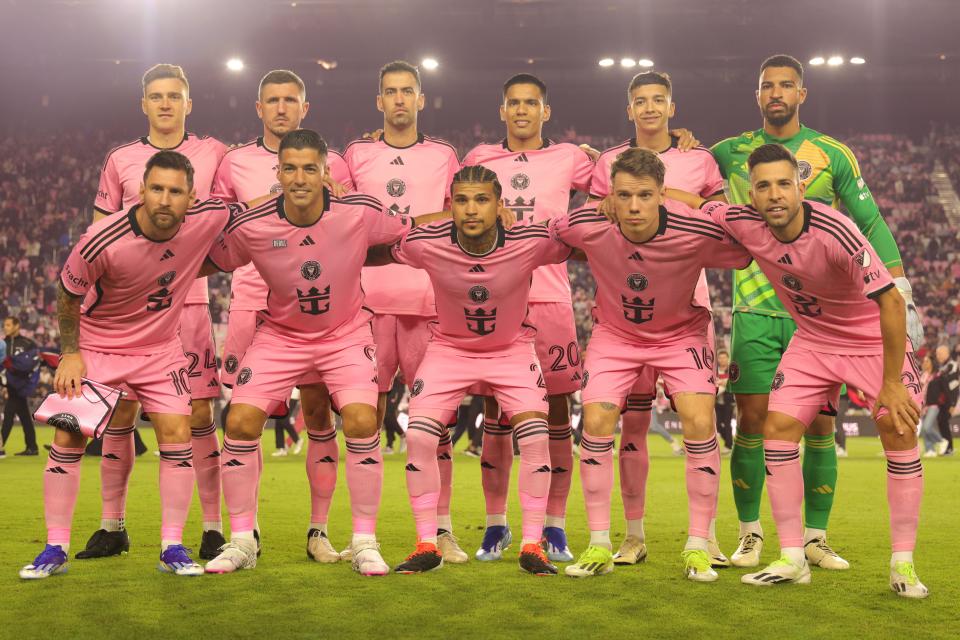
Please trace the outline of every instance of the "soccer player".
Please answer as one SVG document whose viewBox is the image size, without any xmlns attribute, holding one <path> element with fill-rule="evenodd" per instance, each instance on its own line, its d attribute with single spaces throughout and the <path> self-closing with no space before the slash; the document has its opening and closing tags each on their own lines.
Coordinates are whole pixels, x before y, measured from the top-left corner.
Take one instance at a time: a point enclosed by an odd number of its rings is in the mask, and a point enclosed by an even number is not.
<svg viewBox="0 0 960 640">
<path fill-rule="evenodd" d="M 718 580 L 708 553 L 710 522 L 714 518 L 719 488 L 720 458 L 714 423 L 715 386 L 713 349 L 707 336 L 711 313 L 693 298 L 703 267 L 731 267 L 747 265 L 750 257 L 717 226 L 683 204 L 664 200 L 664 163 L 651 150 L 632 148 L 619 155 L 610 168 L 616 226 L 591 207 L 551 220 L 549 227 L 562 242 L 584 251 L 597 281 L 595 327 L 588 347 L 582 394 L 584 427 L 580 450 L 580 467 L 591 542 L 577 561 L 564 569 L 567 575 L 577 577 L 599 576 L 614 570 L 609 529 L 615 430 L 628 393 L 645 370 L 658 371 L 679 415 L 684 437 L 689 518 L 688 539 L 682 554 L 686 578 L 703 583 Z"/>
<path fill-rule="evenodd" d="M 730 203 L 749 204 L 750 178 L 746 168 L 749 154 L 764 143 L 782 143 L 795 154 L 806 189 L 805 198 L 835 207 L 842 204 L 888 268 L 909 309 L 908 332 L 916 345 L 923 335 L 897 245 L 861 175 L 857 161 L 845 144 L 800 124 L 799 108 L 807 98 L 801 63 L 788 55 L 775 55 L 761 64 L 757 101 L 763 118 L 763 128 L 718 142 L 712 149 L 727 184 L 727 196 Z M 762 431 L 775 370 L 797 327 L 757 263 L 748 268 L 735 273 L 731 346 L 730 389 L 735 395 L 738 409 L 737 433 L 731 458 L 731 480 L 740 523 L 739 544 L 730 561 L 736 566 L 749 567 L 758 566 L 764 536 L 759 521 L 759 509 L 765 477 Z M 804 544 L 808 561 L 825 569 L 849 569 L 849 564 L 828 546 L 826 532 L 836 490 L 837 460 L 834 439 L 835 406 L 829 406 L 811 424 L 805 438 L 803 469 L 805 487 Z"/>
<path fill-rule="evenodd" d="M 209 199 L 215 170 L 226 152 L 226 146 L 218 140 L 185 131 L 185 119 L 192 109 L 188 81 L 181 67 L 168 64 L 157 64 L 143 75 L 142 109 L 148 120 L 148 135 L 111 150 L 102 169 L 95 205 L 94 220 L 130 207 L 138 202 L 145 162 L 160 149 L 174 149 L 189 158 L 195 171 L 194 182 L 196 194 L 200 201 Z M 212 402 L 220 392 L 206 278 L 191 283 L 181 319 L 180 336 L 187 357 L 192 399 L 190 424 L 195 461 L 194 469 L 202 511 L 203 531 L 199 557 L 210 558 L 223 543 L 220 504 L 219 444 L 214 424 Z M 82 559 L 116 555 L 129 550 L 129 538 L 124 524 L 126 494 L 134 459 L 135 412 L 124 422 L 117 415 L 104 435 L 101 463 L 102 517 L 100 527 L 76 557 Z"/>
<path fill-rule="evenodd" d="M 449 143 L 422 134 L 418 129 L 418 113 L 425 107 L 418 68 L 404 61 L 394 61 L 382 67 L 379 74 L 379 90 L 376 100 L 377 109 L 383 113 L 383 130 L 378 139 L 360 139 L 348 145 L 344 155 L 352 182 L 359 192 L 373 196 L 398 213 L 448 210 L 449 186 L 460 166 L 456 151 Z M 429 323 L 437 319 L 433 293 L 427 272 L 404 265 L 394 265 L 364 269 L 362 275 L 365 305 L 374 312 L 372 327 L 377 353 L 379 392 L 379 418 L 382 423 L 387 397 L 399 368 L 407 385 L 412 384 L 430 337 Z M 454 535 L 450 510 L 453 465 L 451 440 L 448 425 L 444 425 L 437 456 L 441 469 L 442 490 L 439 505 L 438 545 L 445 562 L 464 563 L 469 556 L 460 548 Z"/>
<path fill-rule="evenodd" d="M 929 592 L 916 575 L 913 560 L 924 479 L 915 435 L 922 395 L 919 370 L 907 341 L 904 300 L 878 254 L 852 221 L 835 209 L 815 201 L 803 199 L 804 183 L 797 158 L 781 144 L 764 144 L 752 151 L 748 158 L 752 207 L 709 204 L 705 212 L 749 251 L 798 326 L 774 376 L 768 410 L 763 427 L 765 470 L 773 515 L 781 545 L 781 557 L 761 571 L 742 576 L 743 583 L 762 586 L 810 582 L 810 568 L 805 554 L 801 506 L 805 492 L 798 442 L 824 405 L 837 406 L 841 385 L 848 384 L 863 392 L 873 410 L 887 462 L 887 488 L 892 544 L 889 587 L 902 597 L 925 598 Z"/>
<path fill-rule="evenodd" d="M 222 481 L 231 524 L 231 540 L 205 568 L 208 573 L 223 573 L 255 568 L 257 559 L 254 529 L 260 473 L 260 437 L 266 417 L 278 405 L 286 401 L 293 386 L 310 373 L 321 377 L 342 417 L 347 452 L 346 473 L 353 517 L 352 568 L 364 575 L 382 575 L 390 571 L 380 553 L 375 534 L 383 474 L 377 412 L 376 352 L 369 325 L 370 315 L 362 306 L 363 297 L 359 276 L 369 246 L 397 242 L 415 222 L 363 194 L 333 198 L 324 184 L 326 144 L 314 131 L 299 129 L 285 134 L 278 148 L 278 174 L 283 194 L 232 218 L 219 242 L 212 248 L 204 272 L 229 271 L 252 262 L 270 290 L 267 310 L 258 315 L 262 322 L 240 363 L 228 418 L 222 458 Z"/>
<path fill-rule="evenodd" d="M 521 461 L 519 488 L 523 517 L 520 569 L 536 575 L 555 575 L 558 569 L 547 560 L 541 541 L 551 476 L 546 388 L 534 345 L 536 330 L 527 323 L 529 283 L 534 270 L 545 264 L 560 264 L 570 256 L 571 248 L 552 238 L 544 225 L 520 225 L 506 232 L 496 219 L 502 191 L 497 175 L 483 166 L 466 166 L 454 176 L 451 191 L 453 220 L 415 229 L 391 250 L 394 261 L 426 270 L 433 285 L 439 317 L 412 386 L 407 441 L 407 484 L 418 535 L 416 550 L 394 570 L 399 573 L 419 573 L 440 568 L 444 560 L 438 548 L 438 505 L 441 489 L 436 448 L 468 389 L 479 382 L 490 388 L 509 419 L 519 444 Z"/>
<path fill-rule="evenodd" d="M 310 106 L 302 79 L 289 70 L 272 70 L 260 81 L 256 111 L 263 124 L 262 137 L 227 152 L 217 170 L 213 188 L 214 195 L 228 202 L 250 201 L 265 194 L 278 195 L 282 190 L 277 178 L 278 150 L 281 138 L 290 131 L 298 129 Z M 329 409 L 329 395 L 319 381 L 308 378 L 301 383 L 301 405 L 307 430 L 308 443 L 306 468 L 311 494 L 311 513 L 307 536 L 307 554 L 314 560 L 327 563 L 338 562 L 341 554 L 334 550 L 327 536 L 327 523 L 330 504 L 336 484 L 339 453 Z M 268 289 L 253 263 L 238 267 L 232 274 L 230 310 L 221 376 L 224 386 L 233 387 L 241 359 L 252 341 L 258 322 L 258 313 L 266 310 Z M 326 167 L 332 181 L 351 189 L 350 175 L 342 156 L 328 148 Z"/>
<path fill-rule="evenodd" d="M 677 138 L 670 135 L 669 122 L 677 109 L 672 97 L 672 82 L 666 73 L 646 71 L 633 76 L 627 88 L 627 117 L 635 126 L 635 137 L 605 151 L 599 156 L 591 178 L 590 195 L 592 199 L 604 199 L 611 193 L 610 169 L 619 154 L 630 148 L 639 147 L 655 151 L 666 167 L 665 185 L 698 194 L 709 199 L 723 199 L 723 184 L 719 169 L 708 148 L 700 146 L 681 152 Z M 623 414 L 619 458 L 621 492 L 626 520 L 627 534 L 614 558 L 615 564 L 628 565 L 644 561 L 647 555 L 644 530 L 645 496 L 649 465 L 647 437 L 650 424 L 652 403 L 657 396 L 655 371 L 649 370 L 642 374 L 628 396 Z M 715 538 L 714 520 L 710 521 L 709 552 L 714 566 L 729 566 L 729 561 L 720 550 Z M 710 298 L 705 274 L 701 273 L 693 299 L 700 306 L 711 311 Z M 711 320 L 709 338 L 713 350 L 713 325 Z"/>
<path fill-rule="evenodd" d="M 147 160 L 137 205 L 92 224 L 73 248 L 63 268 L 58 291 L 58 312 L 62 357 L 53 382 L 58 393 L 68 397 L 81 394 L 81 375 L 136 395 L 155 428 L 160 454 L 159 482 L 162 511 L 160 570 L 184 576 L 201 575 L 204 569 L 191 559 L 181 540 L 192 496 L 194 477 L 189 417 L 191 396 L 190 361 L 180 342 L 180 315 L 206 253 L 228 221 L 230 211 L 222 202 L 210 200 L 189 208 L 195 202 L 194 173 L 190 160 L 178 152 L 160 151 Z M 44 474 L 44 505 L 48 543 L 35 560 L 20 571 L 21 578 L 36 579 L 66 571 L 72 519 L 79 489 L 81 461 L 87 438 L 76 432 L 57 429 Z M 137 402 L 123 398 L 115 412 L 132 424 L 137 412 Z"/>
<path fill-rule="evenodd" d="M 540 222 L 557 213 L 567 211 L 571 191 L 588 191 L 593 165 L 587 154 L 571 143 L 556 143 L 543 137 L 543 127 L 551 115 L 546 86 L 539 78 L 529 74 L 517 74 L 503 85 L 500 119 L 506 124 L 506 137 L 499 143 L 478 145 L 465 156 L 463 166 L 482 165 L 496 173 L 502 186 L 505 206 L 513 210 L 519 222 Z M 571 302 L 571 291 L 565 264 L 543 266 L 534 273 L 529 301 L 530 311 L 528 322 L 537 328 L 535 344 L 549 395 L 549 411 L 551 484 L 543 534 L 548 556 L 552 561 L 565 562 L 574 559 L 566 542 L 565 517 L 573 460 L 568 397 L 581 386 L 582 367 Z M 506 520 L 506 505 L 513 454 L 510 425 L 499 424 L 499 408 L 489 403 L 486 410 L 481 468 L 487 515 L 485 536 L 475 556 L 480 560 L 498 560 L 513 538 Z"/>
</svg>

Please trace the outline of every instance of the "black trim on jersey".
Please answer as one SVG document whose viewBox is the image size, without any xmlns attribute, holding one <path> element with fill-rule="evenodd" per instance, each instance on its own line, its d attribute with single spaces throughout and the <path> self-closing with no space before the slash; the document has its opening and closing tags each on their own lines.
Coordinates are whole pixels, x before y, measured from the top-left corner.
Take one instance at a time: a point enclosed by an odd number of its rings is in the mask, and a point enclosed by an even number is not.
<svg viewBox="0 0 960 640">
<path fill-rule="evenodd" d="M 455 157 L 459 160 L 459 153 L 456 148 L 450 143 L 445 140 L 427 135 L 423 135 L 424 140 L 444 145 L 450 148 L 453 152 Z"/>
<path fill-rule="evenodd" d="M 390 144 L 386 139 L 385 134 L 381 135 L 381 141 L 387 146 L 394 149 L 402 150 L 411 148 L 415 146 L 424 142 L 424 135 L 418 132 L 418 135 L 416 141 L 406 146 L 398 146 Z"/>
<path fill-rule="evenodd" d="M 817 211 L 811 208 L 812 214 L 811 216 L 812 222 L 819 222 L 836 230 L 838 234 L 844 237 L 856 249 L 862 248 L 862 244 L 853 232 L 846 228 L 837 220 L 823 213 Z"/>
<path fill-rule="evenodd" d="M 811 225 L 811 220 L 812 208 L 810 204 L 805 201 L 802 202 L 803 216 L 803 226 L 799 234 L 791 240 L 785 241 L 779 240 L 771 231 L 771 235 L 781 244 L 791 244 L 795 242 L 808 232 Z"/>
<path fill-rule="evenodd" d="M 268 152 L 278 156 L 278 151 L 273 150 L 266 146 L 264 140 L 263 136 L 259 136 L 255 142 L 258 148 L 262 148 Z M 248 145 L 243 145 L 246 146 Z"/>
<path fill-rule="evenodd" d="M 209 211 L 227 208 L 227 205 L 222 200 L 215 198 L 209 198 L 209 199 L 195 203 L 192 207 L 187 210 L 186 215 L 189 216 L 204 213 Z"/>
<path fill-rule="evenodd" d="M 254 208 L 243 211 L 234 215 L 232 214 L 228 220 L 225 230 L 228 234 L 238 227 L 249 221 L 272 215 L 278 215 L 278 200 L 282 195 L 265 202 Z"/>
<path fill-rule="evenodd" d="M 60 286 L 66 294 L 72 298 L 83 298 L 87 294 L 78 294 L 74 293 L 68 288 L 67 288 L 63 279 L 62 274 L 59 278 Z"/>
<path fill-rule="evenodd" d="M 371 195 L 360 193 L 350 193 L 339 198 L 333 197 L 332 202 L 352 206 L 366 206 L 375 209 L 379 212 L 383 213 L 384 209 L 383 202 Z"/>
<path fill-rule="evenodd" d="M 879 296 L 883 294 L 887 291 L 895 286 L 893 283 L 889 283 L 889 284 L 882 288 L 876 291 L 867 294 L 867 298 L 872 300 L 876 300 Z"/>
<path fill-rule="evenodd" d="M 161 240 L 154 239 L 145 234 L 138 221 L 136 216 L 136 212 L 140 205 L 136 205 L 127 212 L 127 219 L 129 220 L 131 228 L 137 237 L 142 237 L 151 242 L 161 244 L 171 241 L 178 235 L 183 225 L 181 223 L 174 235 L 169 238 Z"/>
<path fill-rule="evenodd" d="M 131 231 L 126 215 L 118 219 L 99 232 L 84 245 L 80 250 L 81 257 L 89 263 L 93 261 L 104 250 L 111 244 Z"/>
<path fill-rule="evenodd" d="M 114 212 L 108 211 L 99 207 L 95 206 L 94 207 L 94 211 L 100 213 L 104 216 L 110 216 L 117 212 Z"/>
<path fill-rule="evenodd" d="M 329 191 L 326 187 L 323 187 L 323 202 L 324 206 L 318 219 L 312 223 L 304 225 L 301 225 L 293 222 L 286 216 L 284 208 L 284 195 L 280 194 L 277 199 L 277 213 L 280 219 L 285 221 L 292 226 L 300 228 L 308 228 L 313 226 L 322 220 L 326 212 L 330 210 L 331 198 Z"/>
<path fill-rule="evenodd" d="M 647 240 L 642 242 L 635 242 L 626 237 L 621 227 L 617 224 L 617 229 L 626 240 L 632 244 L 637 245 L 642 245 L 652 241 L 659 236 L 663 236 L 667 228 L 668 212 L 664 205 L 659 205 L 659 215 L 660 219 L 658 228 L 655 234 Z"/>
<path fill-rule="evenodd" d="M 680 231 L 698 234 L 718 240 L 723 240 L 725 236 L 723 229 L 718 225 L 711 222 L 689 219 L 668 212 L 668 220 L 667 225 L 668 229 L 674 229 Z"/>
<path fill-rule="evenodd" d="M 234 271 L 230 270 L 227 270 L 223 268 L 219 265 L 211 258 L 209 254 L 208 254 L 205 259 L 215 266 L 220 272 L 225 273 L 231 273 Z"/>
<path fill-rule="evenodd" d="M 862 244 L 846 229 L 842 227 L 839 223 L 824 216 L 815 214 L 812 218 L 810 225 L 829 234 L 835 238 L 849 255 L 853 256 L 862 248 Z"/>
<path fill-rule="evenodd" d="M 94 282 L 94 287 L 96 295 L 95 301 L 89 306 L 84 314 L 88 317 L 91 317 L 94 310 L 99 306 L 102 301 L 104 293 L 103 289 L 101 285 L 101 279 L 99 278 Z"/>
<path fill-rule="evenodd" d="M 541 150 L 555 144 L 551 139 L 547 138 L 543 138 L 541 146 L 536 150 Z M 502 148 L 509 151 L 513 153 L 522 153 L 527 150 L 519 151 L 514 151 L 509 148 L 507 138 L 501 139 L 501 144 Z"/>
<path fill-rule="evenodd" d="M 468 251 L 459 243 L 456 226 L 452 225 L 450 232 L 451 243 L 456 245 L 464 254 L 474 258 L 485 257 L 493 254 L 499 248 L 503 247 L 505 243 L 505 231 L 499 218 L 496 223 L 497 229 L 497 239 L 491 249 L 485 253 L 481 254 L 475 254 Z"/>
<path fill-rule="evenodd" d="M 149 146 L 160 151 L 166 150 L 171 151 L 175 150 L 180 147 L 183 143 L 189 139 L 192 134 L 194 138 L 198 137 L 196 135 L 189 132 L 185 131 L 183 137 L 180 142 L 176 145 L 172 147 L 162 148 L 152 144 L 149 140 L 149 136 L 143 136 L 138 140 L 143 144 Z"/>
</svg>

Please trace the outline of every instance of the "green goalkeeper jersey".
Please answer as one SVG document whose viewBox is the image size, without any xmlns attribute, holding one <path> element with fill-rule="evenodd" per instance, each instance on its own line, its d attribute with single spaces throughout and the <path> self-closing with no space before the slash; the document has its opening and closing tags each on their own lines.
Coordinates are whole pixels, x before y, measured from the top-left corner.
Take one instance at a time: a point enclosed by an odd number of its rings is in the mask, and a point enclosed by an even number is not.
<svg viewBox="0 0 960 640">
<path fill-rule="evenodd" d="M 896 243 L 878 208 L 868 187 L 863 179 L 856 159 L 848 147 L 833 138 L 801 125 L 800 132 L 788 139 L 775 138 L 761 129 L 723 140 L 715 144 L 711 149 L 725 181 L 727 200 L 734 204 L 749 204 L 750 183 L 747 160 L 752 151 L 763 144 L 781 143 L 797 157 L 800 177 L 806 184 L 805 198 L 846 210 L 872 245 L 888 268 L 901 266 L 902 262 Z M 777 317 L 790 317 L 757 264 L 753 262 L 748 268 L 734 272 L 734 312 L 762 314 Z"/>
</svg>

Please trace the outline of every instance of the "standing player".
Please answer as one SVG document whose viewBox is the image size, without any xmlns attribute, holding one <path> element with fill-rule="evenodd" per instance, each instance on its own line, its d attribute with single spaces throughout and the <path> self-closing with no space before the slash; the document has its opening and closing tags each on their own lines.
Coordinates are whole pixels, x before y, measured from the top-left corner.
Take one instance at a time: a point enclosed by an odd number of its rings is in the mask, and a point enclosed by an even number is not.
<svg viewBox="0 0 960 640">
<path fill-rule="evenodd" d="M 506 138 L 499 143 L 479 145 L 467 154 L 463 166 L 482 165 L 496 173 L 502 185 L 505 206 L 513 210 L 519 222 L 540 222 L 559 212 L 566 212 L 572 190 L 588 191 L 593 165 L 589 157 L 575 145 L 554 142 L 543 137 L 543 126 L 551 114 L 546 85 L 538 78 L 529 74 L 518 74 L 507 80 L 503 87 L 500 117 L 506 126 Z M 571 302 L 571 290 L 565 264 L 543 266 L 534 273 L 530 296 L 529 323 L 537 328 L 535 345 L 548 390 L 549 411 L 551 483 L 544 532 L 545 544 L 550 560 L 564 562 L 574 559 L 566 543 L 565 514 L 573 461 L 568 397 L 580 387 L 582 367 Z M 475 556 L 480 560 L 498 560 L 512 538 L 506 518 L 506 504 L 513 453 L 510 426 L 498 424 L 499 410 L 491 402 L 486 411 L 481 468 L 487 515 L 485 536 Z"/>
<path fill-rule="evenodd" d="M 359 139 L 347 147 L 344 155 L 353 184 L 359 192 L 373 196 L 398 213 L 440 211 L 448 208 L 449 194 L 448 188 L 459 166 L 456 150 L 446 142 L 426 136 L 418 131 L 418 113 L 425 107 L 418 69 L 405 61 L 394 61 L 381 68 L 379 75 L 379 92 L 376 99 L 377 109 L 383 113 L 383 130 L 378 139 Z M 372 327 L 377 353 L 379 392 L 378 416 L 382 422 L 388 394 L 399 368 L 406 383 L 411 385 L 424 353 L 430 333 L 428 323 L 437 318 L 432 289 L 426 272 L 402 265 L 363 269 L 362 277 L 365 305 L 374 312 Z M 439 526 L 436 536 L 444 561 L 461 564 L 468 560 L 453 534 L 450 506 L 453 462 L 449 429 L 444 425 L 440 448 L 436 451 L 441 470 L 442 491 L 438 508 Z"/>
<path fill-rule="evenodd" d="M 137 202 L 145 162 L 160 149 L 174 149 L 189 158 L 195 171 L 194 181 L 197 197 L 201 200 L 209 199 L 214 174 L 227 148 L 217 140 L 186 132 L 185 119 L 192 109 L 187 78 L 180 66 L 158 63 L 143 75 L 142 108 L 149 125 L 148 135 L 114 149 L 108 154 L 102 170 L 95 206 L 94 219 L 128 208 Z M 212 400 L 220 394 L 206 279 L 202 278 L 191 284 L 181 319 L 180 336 L 187 357 L 192 399 L 190 424 L 195 455 L 195 474 L 202 511 L 203 529 L 200 558 L 211 558 L 223 543 L 220 507 L 219 445 L 213 418 Z M 104 435 L 101 468 L 102 519 L 100 527 L 76 558 L 85 559 L 121 554 L 129 549 L 129 538 L 124 525 L 126 495 L 134 458 L 133 439 L 135 412 L 133 418 L 123 422 L 114 421 Z"/>
<path fill-rule="evenodd" d="M 182 544 L 182 532 L 188 513 L 194 485 L 193 456 L 189 423 L 191 391 L 190 364 L 178 338 L 181 312 L 205 255 L 228 220 L 230 211 L 219 201 L 207 201 L 187 210 L 195 200 L 194 173 L 189 160 L 178 152 L 161 151 L 147 160 L 137 205 L 96 222 L 84 233 L 64 264 L 57 296 L 62 358 L 54 379 L 58 394 L 69 397 L 81 394 L 81 376 L 135 393 L 156 430 L 160 456 L 159 482 L 162 511 L 160 570 L 181 575 L 201 575 L 203 571 Z M 77 432 L 57 429 L 44 475 L 44 505 L 48 541 L 43 552 L 19 573 L 23 579 L 38 579 L 66 571 L 72 519 L 79 489 L 81 464 L 86 438 Z M 138 403 L 124 398 L 115 412 L 131 422 L 136 418 Z"/>
<path fill-rule="evenodd" d="M 805 490 L 798 450 L 801 437 L 824 405 L 838 406 L 840 386 L 845 383 L 862 391 L 872 407 L 887 461 L 887 488 L 893 553 L 890 562 L 890 586 L 900 597 L 926 598 L 928 591 L 916 576 L 913 560 L 924 481 L 915 434 L 922 394 L 919 369 L 907 345 L 904 300 L 894 285 L 893 278 L 863 234 L 846 216 L 826 205 L 803 198 L 804 184 L 797 159 L 781 144 L 765 144 L 752 151 L 748 159 L 752 208 L 716 204 L 708 205 L 707 213 L 750 252 L 798 326 L 774 376 L 767 415 L 763 426 L 765 470 L 772 511 L 781 545 L 781 558 L 759 572 L 742 576 L 742 582 L 761 586 L 810 582 L 810 572 L 804 548 L 801 508 Z"/>
<path fill-rule="evenodd" d="M 750 257 L 715 224 L 701 220 L 694 211 L 680 203 L 664 202 L 664 164 L 652 150 L 633 148 L 622 153 L 610 167 L 616 227 L 592 207 L 552 220 L 549 227 L 563 243 L 584 250 L 597 282 L 595 325 L 588 349 L 583 388 L 584 430 L 580 448 L 580 468 L 591 541 L 577 562 L 565 568 L 566 575 L 584 577 L 604 574 L 614 570 L 609 530 L 615 430 L 628 393 L 645 370 L 658 371 L 680 418 L 684 436 L 689 517 L 688 539 L 682 554 L 686 578 L 703 583 L 717 580 L 708 551 L 710 523 L 714 517 L 719 489 L 720 458 L 714 423 L 715 386 L 713 349 L 708 338 L 711 311 L 694 301 L 694 292 L 704 267 L 734 267 L 748 264 Z"/>
<path fill-rule="evenodd" d="M 263 124 L 262 137 L 227 152 L 217 170 L 213 188 L 214 195 L 228 202 L 250 201 L 267 193 L 277 195 L 283 190 L 277 180 L 278 159 L 277 150 L 283 135 L 298 128 L 309 110 L 303 80 L 289 70 L 274 70 L 267 73 L 260 82 L 256 105 L 257 113 Z M 330 502 L 336 485 L 339 454 L 334 427 L 330 419 L 329 396 L 320 383 L 301 385 L 301 404 L 307 429 L 308 443 L 306 469 L 311 491 L 311 514 L 307 537 L 307 553 L 318 562 L 338 562 L 341 558 L 327 539 L 327 524 Z M 258 323 L 257 314 L 267 308 L 268 289 L 253 263 L 238 268 L 232 273 L 230 309 L 221 380 L 225 386 L 233 387 L 241 359 L 252 341 Z M 352 189 L 349 173 L 341 155 L 328 149 L 326 166 L 331 180 Z"/>
<path fill-rule="evenodd" d="M 909 312 L 909 335 L 916 345 L 923 335 L 895 241 L 880 213 L 850 149 L 836 140 L 799 124 L 799 107 L 807 98 L 802 65 L 789 55 L 776 55 L 762 62 L 757 97 L 764 128 L 721 141 L 712 148 L 727 184 L 727 196 L 730 203 L 749 204 L 750 181 L 746 160 L 753 150 L 766 143 L 783 143 L 797 158 L 801 179 L 806 184 L 806 198 L 835 207 L 842 204 L 879 255 L 906 300 Z M 731 346 L 730 389 L 735 395 L 738 409 L 737 433 L 731 458 L 731 480 L 740 523 L 739 544 L 730 561 L 736 566 L 751 567 L 758 565 L 764 536 L 758 518 L 765 476 L 762 432 L 771 385 L 778 364 L 797 327 L 757 263 L 748 268 L 735 273 Z M 834 438 L 836 406 L 830 406 L 810 424 L 804 439 L 805 528 L 804 541 L 807 558 L 812 564 L 829 569 L 847 569 L 850 565 L 827 545 L 826 530 L 836 490 L 837 462 Z"/>
<path fill-rule="evenodd" d="M 678 148 L 678 140 L 670 135 L 669 120 L 674 115 L 676 106 L 672 99 L 672 84 L 668 74 L 648 70 L 635 75 L 628 86 L 627 116 L 635 125 L 635 137 L 603 152 L 598 159 L 591 179 L 590 198 L 604 199 L 610 194 L 610 168 L 620 153 L 634 146 L 656 151 L 666 168 L 665 185 L 695 193 L 709 199 L 723 199 L 723 184 L 719 169 L 709 150 L 700 146 L 684 152 Z M 645 494 L 649 465 L 647 436 L 650 424 L 652 403 L 656 398 L 656 371 L 645 371 L 629 394 L 622 417 L 622 431 L 619 455 L 620 483 L 628 533 L 614 557 L 615 564 L 628 565 L 643 561 L 647 555 L 643 522 L 645 507 Z M 693 298 L 699 306 L 711 311 L 709 291 L 705 276 L 702 272 Z M 720 550 L 715 538 L 713 519 L 711 523 L 709 550 L 714 566 L 729 566 L 729 561 Z M 711 320 L 709 338 L 713 350 L 713 328 Z"/>
</svg>

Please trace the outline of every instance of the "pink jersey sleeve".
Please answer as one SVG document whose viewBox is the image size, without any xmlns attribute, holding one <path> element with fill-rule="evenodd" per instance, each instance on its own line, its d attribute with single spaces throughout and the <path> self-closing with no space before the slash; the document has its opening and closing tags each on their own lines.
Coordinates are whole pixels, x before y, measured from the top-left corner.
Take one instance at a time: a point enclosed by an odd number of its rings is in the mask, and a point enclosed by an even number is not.
<svg viewBox="0 0 960 640">
<path fill-rule="evenodd" d="M 94 204 L 95 209 L 106 215 L 119 211 L 122 207 L 123 199 L 123 188 L 115 161 L 115 155 L 112 153 L 107 157 L 101 172 L 96 198 Z"/>
<path fill-rule="evenodd" d="M 238 228 L 234 233 L 229 229 L 230 223 L 228 223 L 228 229 L 221 234 L 213 244 L 208 253 L 208 259 L 222 271 L 230 272 L 251 262 L 252 259 L 247 250 L 247 243 L 239 236 L 243 232 Z"/>
<path fill-rule="evenodd" d="M 552 237 L 570 247 L 579 248 L 583 247 L 583 236 L 596 225 L 586 223 L 608 222 L 605 217 L 592 208 L 587 208 L 571 212 L 566 215 L 554 217 L 548 223 Z"/>
<path fill-rule="evenodd" d="M 444 210 L 449 210 L 451 202 L 451 187 L 455 174 L 460 171 L 461 165 L 456 153 L 451 150 L 448 161 L 447 169 L 446 190 L 444 201 Z"/>
<path fill-rule="evenodd" d="M 478 164 L 476 158 L 477 146 L 465 155 L 461 164 L 462 167 L 471 166 Z"/>
<path fill-rule="evenodd" d="M 704 157 L 704 185 L 699 195 L 704 198 L 708 198 L 723 193 L 723 179 L 718 164 L 711 154 L 709 152 L 700 154 Z"/>
<path fill-rule="evenodd" d="M 395 262 L 417 268 L 423 268 L 421 247 L 426 246 L 425 242 L 409 242 L 410 238 L 409 234 L 403 237 L 400 241 L 394 244 L 391 248 L 391 254 Z"/>
<path fill-rule="evenodd" d="M 327 163 L 331 179 L 339 183 L 349 192 L 356 189 L 355 183 L 352 177 L 346 161 L 338 152 L 331 150 L 328 152 Z"/>
<path fill-rule="evenodd" d="M 853 290 L 857 290 L 866 298 L 874 299 L 878 296 L 894 286 L 893 279 L 869 242 L 863 239 L 862 248 L 854 252 L 847 251 L 839 242 L 828 244 L 828 255 L 834 263 L 848 278 Z"/>
<path fill-rule="evenodd" d="M 81 237 L 70 253 L 61 272 L 61 282 L 64 289 L 69 293 L 78 297 L 84 296 L 95 282 L 101 277 L 105 270 L 105 264 L 107 253 L 103 251 L 95 251 L 96 247 L 92 247 L 89 242 L 94 234 L 89 230 L 81 236 Z M 88 261 L 84 256 L 91 256 L 90 250 L 94 251 L 92 260 Z"/>
<path fill-rule="evenodd" d="M 407 215 L 399 214 L 371 196 L 355 194 L 340 199 L 343 204 L 356 205 L 362 205 L 363 224 L 367 234 L 367 242 L 369 246 L 388 244 L 393 244 L 401 240 L 412 227 L 411 218 Z"/>
<path fill-rule="evenodd" d="M 610 164 L 607 160 L 607 155 L 605 152 L 598 160 L 594 166 L 592 172 L 590 186 L 590 195 L 597 198 L 605 198 L 610 192 L 610 170 L 609 168 Z"/>
<path fill-rule="evenodd" d="M 538 265 L 560 264 L 563 263 L 570 257 L 572 250 L 570 246 L 560 240 L 551 233 L 548 237 L 543 238 L 538 245 L 539 250 L 534 263 Z"/>
<path fill-rule="evenodd" d="M 592 176 L 595 168 L 595 164 L 591 159 L 583 150 L 574 145 L 576 151 L 573 158 L 573 164 L 571 176 L 571 185 L 574 190 L 590 194 Z"/>
<path fill-rule="evenodd" d="M 211 190 L 211 197 L 220 199 L 226 202 L 236 202 L 238 198 L 233 184 L 232 171 L 232 163 L 230 159 L 225 156 L 221 161 L 216 172 Z"/>
<path fill-rule="evenodd" d="M 702 215 L 710 219 L 722 228 L 728 234 L 736 240 L 740 240 L 736 236 L 732 234 L 732 230 L 731 225 L 727 224 L 726 217 L 729 210 L 741 207 L 738 205 L 732 205 L 720 202 L 706 202 L 701 208 Z"/>
</svg>

